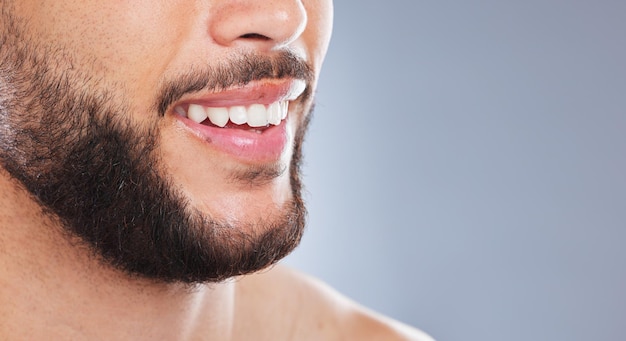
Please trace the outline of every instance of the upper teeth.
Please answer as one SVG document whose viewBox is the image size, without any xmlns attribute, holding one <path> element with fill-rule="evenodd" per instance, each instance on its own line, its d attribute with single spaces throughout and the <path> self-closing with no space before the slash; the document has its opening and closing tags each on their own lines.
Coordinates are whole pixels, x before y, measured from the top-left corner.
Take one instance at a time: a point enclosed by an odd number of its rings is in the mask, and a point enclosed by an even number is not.
<svg viewBox="0 0 626 341">
<path fill-rule="evenodd" d="M 175 107 L 175 111 L 182 116 L 187 117 L 197 123 L 200 123 L 208 118 L 212 124 L 221 127 L 225 127 L 229 120 L 234 123 L 240 125 L 247 123 L 250 127 L 262 127 L 270 124 L 277 125 L 287 116 L 288 108 L 288 101 L 275 102 L 269 105 L 257 104 L 253 104 L 247 107 L 243 106 L 221 107 L 209 107 L 197 104 L 190 104 L 187 110 L 181 106 Z"/>
</svg>

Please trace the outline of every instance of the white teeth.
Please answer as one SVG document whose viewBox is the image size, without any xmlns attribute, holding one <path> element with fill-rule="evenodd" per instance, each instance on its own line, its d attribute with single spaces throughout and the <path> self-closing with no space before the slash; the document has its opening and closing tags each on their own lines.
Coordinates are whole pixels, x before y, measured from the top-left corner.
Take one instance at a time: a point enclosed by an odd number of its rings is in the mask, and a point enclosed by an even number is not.
<svg viewBox="0 0 626 341">
<path fill-rule="evenodd" d="M 190 104 L 189 107 L 187 115 L 189 119 L 193 120 L 194 122 L 199 123 L 203 121 L 207 118 L 207 113 L 204 107 L 200 105 L 194 104 Z"/>
<path fill-rule="evenodd" d="M 249 127 L 260 127 L 268 125 L 268 112 L 264 105 L 258 104 L 252 104 L 248 109 L 247 120 Z"/>
<path fill-rule="evenodd" d="M 207 112 L 209 120 L 214 124 L 220 127 L 224 127 L 228 122 L 229 118 L 229 113 L 227 109 L 225 108 L 219 108 L 209 107 L 208 109 L 207 107 Z"/>
<path fill-rule="evenodd" d="M 289 106 L 289 102 L 285 101 L 281 102 L 281 119 L 285 119 L 288 113 Z"/>
<path fill-rule="evenodd" d="M 231 121 L 236 124 L 241 125 L 246 123 L 247 121 L 247 111 L 245 107 L 243 106 L 234 106 L 229 109 L 229 116 Z"/>
<path fill-rule="evenodd" d="M 281 118 L 281 108 L 279 103 L 275 102 L 270 105 L 267 110 L 268 114 L 268 122 L 271 124 L 276 125 L 280 124 Z"/>
<path fill-rule="evenodd" d="M 246 124 L 253 128 L 265 127 L 269 125 L 279 125 L 283 119 L 287 118 L 288 108 L 288 101 L 279 101 L 266 106 L 262 104 L 253 104 L 248 107 L 241 106 L 223 107 L 208 107 L 198 104 L 190 104 L 186 112 L 183 106 L 177 106 L 173 109 L 177 114 L 187 117 L 197 123 L 201 123 L 208 118 L 212 124 L 221 127 L 225 127 L 229 120 L 233 123 L 239 125 Z"/>
</svg>

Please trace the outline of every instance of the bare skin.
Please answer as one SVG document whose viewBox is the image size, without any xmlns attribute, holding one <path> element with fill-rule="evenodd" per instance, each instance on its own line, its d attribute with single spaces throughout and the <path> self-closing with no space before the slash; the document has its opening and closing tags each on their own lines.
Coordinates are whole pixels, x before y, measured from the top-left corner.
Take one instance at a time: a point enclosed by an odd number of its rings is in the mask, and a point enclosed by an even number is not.
<svg viewBox="0 0 626 341">
<path fill-rule="evenodd" d="M 277 152 L 273 146 L 261 148 L 262 156 L 245 149 L 219 148 L 200 138 L 193 124 L 185 126 L 171 104 L 159 117 L 154 107 L 155 93 L 164 80 L 208 64 L 212 66 L 246 52 L 269 57 L 288 50 L 309 64 L 313 76 L 307 87 L 314 94 L 317 77 L 329 42 L 332 18 L 332 0 L 240 0 L 236 1 L 196 0 L 167 1 L 11 0 L 0 3 L 23 23 L 25 32 L 57 67 L 50 71 L 64 75 L 79 71 L 92 75 L 76 87 L 101 86 L 111 90 L 109 101 L 127 105 L 122 114 L 132 129 L 142 132 L 153 123 L 159 128 L 158 168 L 196 211 L 243 228 L 263 230 L 266 226 L 254 223 L 264 219 L 272 221 L 294 197 L 289 172 L 279 172 L 258 183 L 237 183 L 232 176 L 237 171 L 271 165 L 277 169 L 285 168 L 290 164 L 295 133 L 288 133 L 286 146 Z M 23 185 L 0 166 L 0 319 L 0 338 L 4 340 L 311 340 L 432 340 L 419 331 L 366 310 L 314 279 L 280 266 L 218 282 L 191 285 L 128 274 L 107 263 L 87 243 L 68 233 L 64 225 L 27 191 Z M 286 132 L 297 132 L 308 114 L 312 99 L 290 98 Z M 280 84 L 294 81 L 275 79 L 247 90 L 246 96 L 253 98 L 255 90 L 268 94 Z M 203 90 L 182 96 L 184 101 L 200 101 L 216 94 Z M 11 84 L 0 83 L 1 96 L 10 96 Z M 13 115 L 40 115 L 31 108 L 31 112 L 16 111 Z"/>
<path fill-rule="evenodd" d="M 281 266 L 255 274 L 233 279 L 217 284 L 197 285 L 191 288 L 181 284 L 165 284 L 130 278 L 101 264 L 84 249 L 70 243 L 55 231 L 53 222 L 39 215 L 40 207 L 2 171 L 0 186 L 3 190 L 0 196 L 0 288 L 0 334 L 3 340 L 37 340 L 52 339 L 75 340 L 395 340 L 433 340 L 422 332 L 364 309 L 315 279 Z"/>
</svg>

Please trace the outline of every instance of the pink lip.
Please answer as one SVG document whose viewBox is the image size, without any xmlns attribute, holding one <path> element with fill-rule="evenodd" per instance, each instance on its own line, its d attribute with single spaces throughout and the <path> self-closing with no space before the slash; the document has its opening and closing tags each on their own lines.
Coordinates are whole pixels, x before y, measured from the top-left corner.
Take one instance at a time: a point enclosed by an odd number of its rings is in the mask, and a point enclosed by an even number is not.
<svg viewBox="0 0 626 341">
<path fill-rule="evenodd" d="M 276 126 L 271 125 L 262 129 L 260 133 L 250 129 L 247 125 L 240 128 L 234 128 L 230 122 L 225 129 L 210 125 L 199 124 L 185 117 L 178 115 L 171 110 L 171 114 L 196 136 L 206 142 L 210 147 L 218 150 L 246 163 L 265 163 L 278 161 L 286 147 L 288 140 L 287 127 L 288 117 Z M 268 105 L 277 101 L 294 100 L 303 93 L 305 82 L 298 80 L 282 80 L 280 81 L 268 81 L 254 82 L 240 88 L 235 88 L 199 97 L 184 98 L 172 107 L 181 106 L 186 109 L 189 104 L 198 104 L 209 107 L 248 106 L 255 103 Z"/>
<path fill-rule="evenodd" d="M 302 94 L 306 85 L 305 81 L 299 80 L 269 80 L 265 81 L 258 81 L 252 82 L 245 86 L 236 88 L 232 88 L 200 97 L 193 97 L 189 99 L 183 99 L 176 105 L 194 104 L 198 104 L 210 107 L 228 107 L 238 105 L 247 106 L 255 103 L 268 105 L 277 101 L 288 100 L 293 100 Z"/>
</svg>

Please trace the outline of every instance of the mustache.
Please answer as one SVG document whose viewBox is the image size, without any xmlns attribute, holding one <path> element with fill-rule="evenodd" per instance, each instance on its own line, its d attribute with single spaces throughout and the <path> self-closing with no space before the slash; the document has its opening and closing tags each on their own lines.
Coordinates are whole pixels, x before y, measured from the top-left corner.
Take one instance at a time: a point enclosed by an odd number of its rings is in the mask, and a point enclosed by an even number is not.
<svg viewBox="0 0 626 341">
<path fill-rule="evenodd" d="M 249 53 L 237 56 L 226 62 L 196 70 L 192 70 L 173 79 L 163 81 L 156 101 L 155 108 L 162 117 L 170 106 L 186 94 L 202 91 L 215 92 L 234 87 L 244 86 L 253 81 L 290 78 L 305 80 L 307 87 L 302 97 L 308 97 L 314 77 L 312 68 L 302 59 L 290 51 L 283 51 L 273 56 L 265 56 Z"/>
</svg>

